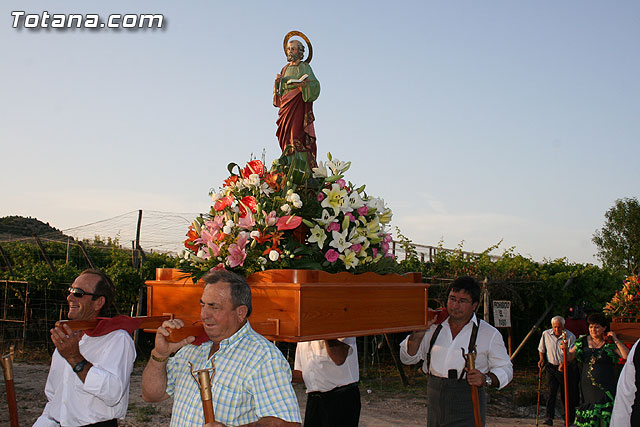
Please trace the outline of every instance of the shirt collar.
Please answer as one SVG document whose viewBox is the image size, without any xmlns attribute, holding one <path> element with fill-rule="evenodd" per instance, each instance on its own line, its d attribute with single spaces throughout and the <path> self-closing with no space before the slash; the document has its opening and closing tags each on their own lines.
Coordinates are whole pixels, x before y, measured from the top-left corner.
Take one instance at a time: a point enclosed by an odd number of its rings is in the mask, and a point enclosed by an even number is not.
<svg viewBox="0 0 640 427">
<path fill-rule="evenodd" d="M 467 327 L 468 325 L 477 324 L 479 327 L 479 321 L 475 313 L 473 313 L 471 318 L 470 319 L 462 328 L 463 329 Z M 449 317 L 442 322 L 445 323 L 446 323 L 447 327 L 450 327 L 450 325 L 448 321 L 449 319 Z"/>
<path fill-rule="evenodd" d="M 247 336 L 248 336 L 252 328 L 251 328 L 248 319 L 245 324 L 237 331 L 230 337 L 223 339 L 220 343 L 220 349 L 232 346 Z"/>
</svg>

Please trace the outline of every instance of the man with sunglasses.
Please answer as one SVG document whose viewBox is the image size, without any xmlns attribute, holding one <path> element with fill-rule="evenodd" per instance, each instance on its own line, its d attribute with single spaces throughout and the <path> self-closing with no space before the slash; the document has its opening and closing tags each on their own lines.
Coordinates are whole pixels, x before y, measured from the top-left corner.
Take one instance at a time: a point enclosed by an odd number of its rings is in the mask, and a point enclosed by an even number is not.
<svg viewBox="0 0 640 427">
<path fill-rule="evenodd" d="M 478 282 L 470 277 L 460 277 L 453 282 L 449 288 L 447 306 L 448 317 L 438 325 L 432 324 L 428 330 L 413 332 L 400 345 L 400 356 L 403 363 L 409 365 L 424 361 L 422 369 L 428 376 L 427 393 L 427 426 L 432 427 L 445 425 L 455 427 L 466 427 L 474 425 L 474 419 L 470 385 L 478 387 L 483 426 L 486 418 L 486 387 L 504 388 L 511 380 L 513 375 L 513 368 L 505 347 L 503 339 L 497 329 L 476 317 L 474 313 L 479 303 L 481 291 Z M 467 371 L 461 349 L 468 353 L 475 347 L 477 351 L 475 369 Z"/>
<path fill-rule="evenodd" d="M 129 397 L 129 382 L 136 354 L 133 341 L 127 332 L 119 329 L 100 336 L 89 336 L 80 331 L 74 332 L 66 325 L 51 329 L 51 339 L 56 348 L 53 354 L 50 370 L 45 389 L 48 402 L 42 414 L 33 427 L 82 426 L 117 427 L 117 420 L 125 418 Z M 92 320 L 107 314 L 115 296 L 115 288 L 109 277 L 97 270 L 85 270 L 75 280 L 67 292 L 68 316 L 69 320 Z"/>
</svg>

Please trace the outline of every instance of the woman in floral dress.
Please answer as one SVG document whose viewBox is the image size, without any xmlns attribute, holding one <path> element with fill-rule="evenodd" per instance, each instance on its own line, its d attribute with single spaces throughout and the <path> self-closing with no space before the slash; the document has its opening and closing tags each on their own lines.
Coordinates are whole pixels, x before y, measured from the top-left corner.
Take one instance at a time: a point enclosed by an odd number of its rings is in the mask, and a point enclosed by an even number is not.
<svg viewBox="0 0 640 427">
<path fill-rule="evenodd" d="M 586 319 L 589 326 L 589 335 L 581 336 L 567 355 L 569 361 L 576 359 L 582 365 L 580 382 L 584 403 L 576 412 L 575 424 L 580 427 L 593 427 L 608 426 L 612 411 L 617 381 L 614 368 L 620 357 L 626 358 L 629 350 L 616 336 L 614 332 L 605 333 L 608 327 L 607 317 L 600 313 L 593 313 Z"/>
</svg>

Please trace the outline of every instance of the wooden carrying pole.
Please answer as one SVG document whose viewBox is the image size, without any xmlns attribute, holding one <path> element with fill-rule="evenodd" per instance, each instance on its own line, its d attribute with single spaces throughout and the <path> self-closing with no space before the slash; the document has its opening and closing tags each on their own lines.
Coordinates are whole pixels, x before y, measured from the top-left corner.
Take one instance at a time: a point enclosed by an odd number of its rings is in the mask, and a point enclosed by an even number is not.
<svg viewBox="0 0 640 427">
<path fill-rule="evenodd" d="M 477 386 L 470 385 L 473 408 L 474 418 L 475 427 L 482 427 L 482 419 L 480 407 L 479 396 L 478 390 Z M 465 353 L 464 347 L 461 349 L 463 357 L 466 361 L 466 366 L 469 371 L 475 369 L 475 359 L 477 354 L 475 345 L 474 347 L 469 353 Z"/>
<path fill-rule="evenodd" d="M 56 326 L 61 326 L 65 323 L 73 331 L 87 330 L 95 328 L 102 319 L 96 319 L 94 320 L 63 320 L 56 322 Z M 165 320 L 170 320 L 171 316 L 166 315 L 166 316 L 135 317 L 131 320 L 140 320 L 140 324 L 137 329 L 154 329 L 160 327 Z"/>
<path fill-rule="evenodd" d="M 563 365 L 564 387 L 564 398 L 565 420 L 565 427 L 569 427 L 570 423 L 569 418 L 569 398 L 568 375 L 567 350 L 566 330 L 563 330 L 562 336 L 563 344 L 562 348 L 563 350 Z"/>
<path fill-rule="evenodd" d="M 14 385 L 13 366 L 13 347 L 12 347 L 9 354 L 1 356 L 0 361 L 4 374 L 9 414 L 10 423 L 11 427 L 19 427 L 17 404 Z"/>
</svg>

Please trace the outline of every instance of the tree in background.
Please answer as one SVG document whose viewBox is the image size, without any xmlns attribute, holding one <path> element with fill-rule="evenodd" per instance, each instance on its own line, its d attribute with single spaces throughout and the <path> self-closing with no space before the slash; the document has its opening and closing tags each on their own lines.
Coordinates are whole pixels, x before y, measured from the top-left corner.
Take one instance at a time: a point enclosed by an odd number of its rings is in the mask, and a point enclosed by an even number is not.
<svg viewBox="0 0 640 427">
<path fill-rule="evenodd" d="M 606 222 L 603 227 L 595 232 L 592 240 L 598 248 L 598 257 L 606 267 L 616 270 L 622 270 L 633 274 L 637 273 L 640 266 L 640 204 L 636 198 L 624 198 L 616 201 L 614 206 L 605 213 Z"/>
</svg>

